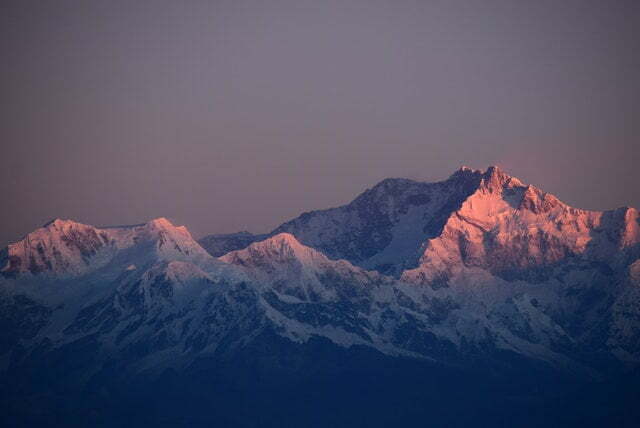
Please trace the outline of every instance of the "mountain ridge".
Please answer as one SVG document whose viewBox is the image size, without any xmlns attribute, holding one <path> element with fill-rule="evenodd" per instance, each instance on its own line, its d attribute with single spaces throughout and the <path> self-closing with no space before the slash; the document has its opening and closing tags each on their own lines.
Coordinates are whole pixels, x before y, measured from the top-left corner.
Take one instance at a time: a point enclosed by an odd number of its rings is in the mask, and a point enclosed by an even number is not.
<svg viewBox="0 0 640 428">
<path fill-rule="evenodd" d="M 424 256 L 424 247 L 429 239 L 437 237 L 451 217 L 466 218 L 459 210 L 467 200 L 477 193 L 487 198 L 498 193 L 515 211 L 527 212 L 540 216 L 556 208 L 565 209 L 569 215 L 595 216 L 589 213 L 616 212 L 622 208 L 606 211 L 596 211 L 573 208 L 561 201 L 555 196 L 507 174 L 496 166 L 491 166 L 484 171 L 462 166 L 445 180 L 433 183 L 424 183 L 407 179 L 386 179 L 360 194 L 351 202 L 343 206 L 323 210 L 306 212 L 295 218 L 282 224 L 269 233 L 260 235 L 244 235 L 242 240 L 234 243 L 226 242 L 225 248 L 227 252 L 243 248 L 251 243 L 282 232 L 292 233 L 303 243 L 324 253 L 332 259 L 345 259 L 361 267 L 398 277 L 406 270 L 419 267 L 419 262 Z M 215 235 L 210 235 L 199 240 L 205 249 L 213 248 L 217 243 Z M 434 195 L 444 200 L 434 202 L 433 187 L 442 186 L 445 192 L 453 192 L 450 196 Z M 388 194 L 401 196 L 395 199 L 402 199 L 403 193 L 409 193 L 399 204 Z M 427 207 L 420 212 L 408 213 L 415 206 Z M 217 248 L 210 253 L 215 256 L 223 256 Z M 632 230 L 627 239 L 638 239 Z M 623 227 L 633 229 L 631 220 Z M 390 206 L 385 198 L 399 206 Z M 475 197 L 477 206 L 483 198 Z M 388 211 L 380 213 L 380 206 Z M 638 210 L 628 208 L 632 214 Z M 394 242 L 394 234 L 398 235 Z"/>
<path fill-rule="evenodd" d="M 138 225 L 94 227 L 70 220 L 54 219 L 3 249 L 0 271 L 4 276 L 20 272 L 72 271 L 79 273 L 93 256 L 106 248 L 132 245 L 123 243 L 127 231 L 135 231 L 134 235 L 171 235 L 187 242 L 191 251 L 199 252 L 203 248 L 216 258 L 282 233 L 291 233 L 299 241 L 334 260 L 343 259 L 363 268 L 406 279 L 412 276 L 410 272 L 429 262 L 429 253 L 438 258 L 433 247 L 442 244 L 441 234 L 445 232 L 467 237 L 475 233 L 471 228 L 488 234 L 491 227 L 512 228 L 516 226 L 486 220 L 495 216 L 512 216 L 531 229 L 536 223 L 553 222 L 561 235 L 567 235 L 568 224 L 583 234 L 570 243 L 564 242 L 555 251 L 568 255 L 584 247 L 591 237 L 583 235 L 586 229 L 593 228 L 600 218 L 622 216 L 622 223 L 608 235 L 620 235 L 620 242 L 630 247 L 639 241 L 638 214 L 636 208 L 624 207 L 607 211 L 582 210 L 568 206 L 556 197 L 505 173 L 494 165 L 484 171 L 463 166 L 442 182 L 426 183 L 400 178 L 385 179 L 359 195 L 350 204 L 325 210 L 306 212 L 276 228 L 268 234 L 254 235 L 247 232 L 206 236 L 195 243 L 185 226 L 177 227 L 162 217 Z M 549 230 L 545 230 L 538 245 L 548 245 L 548 255 L 553 253 L 554 247 L 548 238 Z M 508 231 L 502 230 L 490 239 L 494 241 L 508 240 Z M 458 190 L 448 197 L 433 192 L 440 185 L 445 191 Z M 519 239 L 534 240 L 533 236 L 520 231 Z M 58 241 L 50 249 L 45 241 L 47 237 Z M 470 249 L 477 245 L 468 241 L 463 244 Z M 172 244 L 180 253 L 180 247 L 174 238 Z M 529 258 L 538 256 L 525 252 L 522 257 Z M 162 247 L 164 238 L 159 236 L 158 247 Z M 494 210 L 502 205 L 502 215 Z M 483 216 L 474 214 L 482 210 Z M 465 257 L 456 256 L 460 262 Z M 464 230 L 452 231 L 463 226 Z M 549 213 L 555 210 L 553 219 Z"/>
<path fill-rule="evenodd" d="M 221 346 L 219 335 L 203 336 L 196 327 L 212 333 L 207 312 L 241 314 L 231 308 L 236 304 L 253 310 L 246 336 L 255 338 L 267 330 L 296 343 L 306 343 L 318 336 L 342 347 L 366 346 L 388 355 L 402 355 L 446 363 L 468 361 L 506 364 L 495 352 L 506 352 L 551 365 L 557 369 L 602 374 L 640 360 L 635 324 L 640 325 L 640 315 L 628 316 L 639 296 L 640 222 L 637 209 L 627 208 L 601 212 L 576 209 L 492 166 L 484 171 L 462 167 L 442 182 L 424 183 L 403 179 L 385 179 L 344 206 L 304 214 L 263 235 L 238 234 L 222 235 L 224 242 L 216 248 L 242 246 L 214 258 L 185 229 L 161 217 L 139 225 L 99 228 L 57 218 L 4 249 L 1 259 L 0 291 L 12 302 L 11 316 L 33 325 L 34 337 L 20 339 L 9 348 L 36 346 L 40 339 L 63 349 L 72 337 L 59 332 L 72 331 L 81 336 L 93 333 L 109 344 L 124 336 L 147 345 L 144 330 L 163 340 L 162 351 L 181 356 L 179 348 L 194 350 L 177 359 L 189 361 Z M 19 306 L 39 308 L 37 321 L 24 316 Z M 224 346 L 241 347 L 247 343 L 234 335 Z M 216 329 L 239 320 L 219 318 Z M 119 345 L 109 347 L 117 355 L 125 350 Z M 581 351 L 588 346 L 595 357 Z M 193 349 L 190 341 L 201 343 Z"/>
<path fill-rule="evenodd" d="M 0 274 L 7 276 L 23 273 L 37 274 L 42 273 L 50 273 L 58 275 L 82 273 L 92 269 L 91 264 L 96 263 L 100 266 L 108 262 L 117 252 L 134 246 L 139 242 L 147 242 L 153 245 L 153 250 L 168 257 L 175 257 L 177 252 L 187 254 L 193 252 L 206 259 L 209 255 L 196 243 L 187 229 L 183 226 L 175 226 L 165 218 L 161 217 L 138 225 L 110 227 L 95 227 L 70 220 L 54 219 L 27 235 L 22 239 L 10 244 L 5 248 L 3 260 L 0 260 Z"/>
<path fill-rule="evenodd" d="M 493 166 L 484 171 L 463 167 L 441 182 L 425 183 L 404 179 L 387 179 L 366 190 L 344 206 L 305 213 L 260 236 L 247 233 L 212 235 L 197 242 L 184 226 L 176 226 L 163 217 L 131 226 L 96 227 L 57 218 L 0 251 L 0 378 L 8 379 L 2 399 L 30 415 L 46 396 L 75 408 L 66 391 L 73 391 L 92 409 L 99 408 L 106 396 L 153 403 L 159 393 L 183 385 L 169 403 L 178 403 L 186 392 L 206 397 L 203 414 L 219 402 L 218 411 L 227 416 L 244 410 L 257 399 L 274 400 L 289 387 L 305 396 L 328 378 L 354 378 L 356 389 L 373 379 L 400 373 L 403 381 L 386 381 L 376 385 L 383 390 L 410 401 L 427 393 L 430 401 L 488 383 L 499 389 L 488 395 L 500 402 L 522 396 L 527 403 L 539 402 L 539 387 L 546 391 L 545 409 L 556 400 L 558 388 L 571 396 L 572 389 L 634 376 L 640 368 L 640 217 L 637 209 L 625 207 L 608 211 L 579 210 Z M 443 376 L 443 383 L 429 394 L 433 377 Z M 295 389 L 305 379 L 311 379 L 310 388 Z M 243 395 L 263 388 L 266 394 Z M 326 396 L 319 403 L 334 403 Z"/>
</svg>

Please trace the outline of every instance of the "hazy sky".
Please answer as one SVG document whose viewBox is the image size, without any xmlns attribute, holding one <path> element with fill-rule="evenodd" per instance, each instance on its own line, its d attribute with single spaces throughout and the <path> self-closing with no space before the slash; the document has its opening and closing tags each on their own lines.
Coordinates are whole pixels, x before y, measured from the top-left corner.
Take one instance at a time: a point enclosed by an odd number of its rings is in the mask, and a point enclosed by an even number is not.
<svg viewBox="0 0 640 428">
<path fill-rule="evenodd" d="M 328 1 L 320 0 L 262 1 L 30 1 L 2 2 L 0 17 L 1 150 L 0 155 L 0 245 L 16 238 L 57 216 L 96 225 L 138 223 L 162 215 L 187 226 L 195 235 L 242 230 L 265 231 L 303 211 L 341 205 L 385 177 L 407 177 L 422 180 L 444 179 L 462 164 L 481 169 L 493 163 L 576 206 L 595 210 L 640 204 L 640 143 L 640 1 L 403 1 Z"/>
</svg>

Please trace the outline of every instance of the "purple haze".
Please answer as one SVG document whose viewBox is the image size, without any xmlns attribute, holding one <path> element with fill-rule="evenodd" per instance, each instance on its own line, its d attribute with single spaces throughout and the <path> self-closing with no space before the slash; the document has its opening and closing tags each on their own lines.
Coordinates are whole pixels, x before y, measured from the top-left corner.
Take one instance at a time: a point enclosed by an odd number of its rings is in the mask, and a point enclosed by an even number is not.
<svg viewBox="0 0 640 428">
<path fill-rule="evenodd" d="M 343 204 L 384 177 L 407 177 L 422 180 L 443 179 L 463 163 L 479 169 L 494 164 L 580 208 L 604 209 L 627 205 L 640 206 L 638 155 L 640 81 L 640 15 L 637 1 L 309 1 L 108 1 L 4 2 L 0 16 L 2 108 L 0 183 L 3 200 L 0 222 L 0 244 L 13 240 L 56 216 L 92 224 L 135 223 L 163 215 L 189 227 L 195 235 L 241 230 L 265 231 L 303 211 Z"/>
</svg>

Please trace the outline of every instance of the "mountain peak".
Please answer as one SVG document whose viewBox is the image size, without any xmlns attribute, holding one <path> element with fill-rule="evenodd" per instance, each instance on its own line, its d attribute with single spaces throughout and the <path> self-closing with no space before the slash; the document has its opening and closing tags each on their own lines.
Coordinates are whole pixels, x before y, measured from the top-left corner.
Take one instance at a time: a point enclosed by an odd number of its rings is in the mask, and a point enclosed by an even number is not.
<svg viewBox="0 0 640 428">
<path fill-rule="evenodd" d="M 117 226 L 100 228 L 58 218 L 54 219 L 27 235 L 20 241 L 10 244 L 6 249 L 6 259 L 1 262 L 5 265 L 0 267 L 0 272 L 13 275 L 28 272 L 79 275 L 107 264 L 118 251 L 127 249 L 131 255 L 135 252 L 133 248 L 139 246 L 141 257 L 162 259 L 195 261 L 202 262 L 212 258 L 193 239 L 188 230 L 183 226 L 175 226 L 166 218 L 160 217 L 143 224 L 127 226 Z M 154 250 L 150 249 L 149 244 L 153 245 Z"/>
<path fill-rule="evenodd" d="M 4 266 L 0 266 L 0 271 L 7 275 L 11 275 L 28 272 L 36 274 L 43 272 L 61 273 L 66 272 L 81 273 L 89 264 L 89 260 L 95 256 L 110 244 L 108 236 L 92 226 L 57 218 L 29 233 L 21 240 L 8 245 L 5 250 L 9 260 Z"/>
<path fill-rule="evenodd" d="M 184 226 L 177 226 L 175 225 L 165 217 L 160 217 L 155 219 L 151 220 L 145 224 L 146 229 L 155 236 L 155 233 L 165 233 L 181 236 L 189 240 L 194 239 L 188 229 Z"/>
<path fill-rule="evenodd" d="M 175 227 L 167 218 L 163 217 L 158 217 L 147 222 L 147 225 L 155 228 L 162 229 L 173 228 Z"/>
<path fill-rule="evenodd" d="M 302 245 L 295 237 L 292 233 L 282 232 L 262 242 L 270 241 L 293 247 L 302 247 Z"/>
<path fill-rule="evenodd" d="M 481 173 L 483 172 L 481 170 L 472 168 L 465 165 L 462 165 L 459 169 L 454 172 L 454 174 L 459 173 L 465 174 L 472 173 L 474 174 Z"/>
<path fill-rule="evenodd" d="M 250 247 L 260 250 L 265 250 L 268 252 L 275 252 L 280 254 L 285 253 L 292 253 L 297 256 L 306 249 L 312 250 L 310 248 L 302 245 L 291 233 L 281 232 L 262 241 L 251 244 Z"/>
<path fill-rule="evenodd" d="M 482 179 L 480 184 L 480 188 L 493 192 L 502 190 L 503 188 L 524 187 L 524 184 L 518 179 L 506 173 L 497 166 L 489 166 L 482 176 Z"/>
<path fill-rule="evenodd" d="M 327 261 L 326 257 L 321 253 L 300 243 L 291 233 L 281 232 L 262 241 L 252 243 L 247 248 L 230 252 L 220 257 L 220 260 L 228 263 L 245 265 L 248 264 L 262 264 L 264 261 L 269 260 L 279 263 L 287 263 L 293 260 L 296 260 L 305 264 L 310 263 L 314 260 L 318 260 Z"/>
<path fill-rule="evenodd" d="M 539 214 L 550 210 L 561 204 L 558 198 L 548 193 L 544 192 L 532 185 L 528 185 L 525 190 L 518 208 L 528 210 L 536 214 Z"/>
<path fill-rule="evenodd" d="M 503 171 L 497 166 L 489 166 L 486 170 L 483 175 L 483 181 L 489 185 L 501 185 L 511 177 Z"/>
<path fill-rule="evenodd" d="M 484 173 L 480 170 L 474 169 L 463 165 L 457 170 L 449 176 L 448 180 L 465 179 L 482 175 Z"/>
<path fill-rule="evenodd" d="M 42 228 L 48 228 L 52 227 L 59 228 L 67 226 L 77 225 L 81 225 L 81 223 L 79 223 L 73 220 L 68 219 L 54 218 L 43 225 Z"/>
</svg>

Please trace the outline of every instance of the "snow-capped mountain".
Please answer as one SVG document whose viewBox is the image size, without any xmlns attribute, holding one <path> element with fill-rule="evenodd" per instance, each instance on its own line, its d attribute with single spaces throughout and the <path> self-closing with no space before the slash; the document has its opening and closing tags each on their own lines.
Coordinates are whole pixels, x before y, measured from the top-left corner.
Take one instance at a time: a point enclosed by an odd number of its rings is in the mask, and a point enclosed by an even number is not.
<svg viewBox="0 0 640 428">
<path fill-rule="evenodd" d="M 499 373 L 519 367 L 542 367 L 581 378 L 603 379 L 638 367 L 640 360 L 640 218 L 637 209 L 625 208 L 603 212 L 576 209 L 492 166 L 483 172 L 463 167 L 441 183 L 423 183 L 402 179 L 386 179 L 343 207 L 305 213 L 264 235 L 239 234 L 207 236 L 197 243 L 184 226 L 177 227 L 164 218 L 133 226 L 97 227 L 56 219 L 5 248 L 0 255 L 0 372 L 7 374 L 66 370 L 80 386 L 109 374 L 114 380 L 142 374 L 159 376 L 169 370 L 184 374 L 195 368 L 236 367 L 251 356 L 270 371 L 282 370 L 293 349 L 307 363 L 330 347 L 357 354 L 362 348 L 393 359 L 429 362 L 455 368 L 484 367 Z"/>
<path fill-rule="evenodd" d="M 283 232 L 292 233 L 301 243 L 317 249 L 333 259 L 345 259 L 363 268 L 398 275 L 406 268 L 416 266 L 420 255 L 420 247 L 425 240 L 438 235 L 450 213 L 459 207 L 468 196 L 474 192 L 481 180 L 481 172 L 463 168 L 444 181 L 435 183 L 423 183 L 405 179 L 386 179 L 362 194 L 349 204 L 341 207 L 304 213 L 298 217 L 283 224 L 267 235 L 242 234 L 243 241 L 230 242 L 229 238 L 238 235 L 210 235 L 198 241 L 212 254 L 217 256 L 219 246 L 224 245 L 227 250 L 243 248 L 251 242 Z"/>
<path fill-rule="evenodd" d="M 212 258 L 193 239 L 185 226 L 175 227 L 166 218 L 158 218 L 144 224 L 129 226 L 98 228 L 68 220 L 56 219 L 29 234 L 21 240 L 8 246 L 4 251 L 0 272 L 5 276 L 13 276 L 25 273 L 55 275 L 79 275 L 107 265 L 117 257 L 122 258 L 123 254 L 133 262 L 140 257 L 150 260 L 174 260 L 195 259 L 202 261 Z M 133 254 L 134 249 L 139 254 Z"/>
<path fill-rule="evenodd" d="M 154 344 L 148 348 L 153 361 L 162 360 L 161 349 L 168 353 L 177 346 L 187 346 L 193 342 L 206 343 L 210 338 L 199 338 L 204 330 L 196 331 L 197 320 L 215 316 L 216 311 L 227 304 L 227 294 L 244 279 L 242 273 L 210 256 L 191 236 L 185 226 L 176 227 L 163 217 L 141 225 L 99 228 L 65 220 L 56 220 L 29 234 L 19 242 L 9 245 L 4 256 L 0 290 L 4 307 L 3 327 L 20 339 L 6 343 L 2 350 L 10 365 L 17 349 L 44 346 L 51 352 L 61 352 L 75 342 L 91 337 L 91 352 L 107 357 L 128 353 L 129 348 L 139 348 Z M 235 319 L 217 326 L 215 335 L 234 326 Z M 243 303 L 233 303 L 228 312 L 242 311 Z M 136 352 L 137 359 L 144 360 L 146 353 Z M 90 372 L 99 369 L 97 365 L 86 369 Z M 12 363 L 20 364 L 20 357 Z"/>
<path fill-rule="evenodd" d="M 449 311 L 439 327 L 426 321 L 424 330 L 459 350 L 461 336 L 469 349 L 488 343 L 524 355 L 572 367 L 596 354 L 599 366 L 605 361 L 637 361 L 637 329 L 627 327 L 637 319 L 621 309 L 632 307 L 637 295 L 632 272 L 640 254 L 640 230 L 637 209 L 625 208 L 604 212 L 588 211 L 570 207 L 554 196 L 505 173 L 495 166 L 483 171 L 463 167 L 442 183 L 422 183 L 401 179 L 384 180 L 343 207 L 307 213 L 278 227 L 267 236 L 281 238 L 284 232 L 333 260 L 395 277 L 393 290 L 418 290 L 419 296 L 410 305 L 427 312 L 444 300 Z M 281 274 L 273 266 L 262 264 L 258 251 L 268 240 L 222 257 L 226 261 L 247 269 L 263 283 Z M 304 276 L 303 271 L 294 271 L 289 278 L 279 279 L 280 284 L 291 284 Z"/>
<path fill-rule="evenodd" d="M 549 276 L 554 265 L 570 259 L 580 258 L 601 263 L 617 263 L 617 259 L 640 243 L 640 231 L 637 209 L 627 208 L 606 212 L 586 211 L 569 207 L 553 196 L 507 175 L 493 166 L 484 175 L 477 190 L 464 201 L 460 208 L 451 213 L 439 235 L 424 242 L 418 267 L 404 272 L 402 278 L 410 282 L 429 282 L 437 278 L 448 277 L 464 268 L 479 267 L 505 279 L 514 279 L 523 275 L 525 280 L 536 281 L 532 276 Z"/>
<path fill-rule="evenodd" d="M 640 242 L 637 209 L 625 208 L 604 212 L 588 211 L 569 207 L 554 196 L 508 175 L 495 166 L 483 171 L 462 167 L 443 182 L 423 183 L 405 179 L 387 179 L 361 194 L 353 202 L 341 207 L 305 213 L 283 224 L 267 235 L 242 234 L 243 240 L 235 245 L 227 240 L 229 250 L 243 248 L 251 242 L 283 232 L 292 233 L 301 243 L 317 249 L 333 259 L 345 259 L 363 268 L 393 275 L 413 282 L 442 276 L 450 259 L 451 266 L 482 264 L 494 272 L 502 269 L 504 275 L 522 268 L 542 267 L 572 256 L 583 255 L 602 260 Z M 204 248 L 217 255 L 218 237 L 211 235 L 200 240 Z"/>
</svg>

